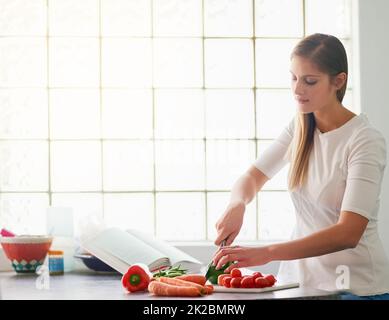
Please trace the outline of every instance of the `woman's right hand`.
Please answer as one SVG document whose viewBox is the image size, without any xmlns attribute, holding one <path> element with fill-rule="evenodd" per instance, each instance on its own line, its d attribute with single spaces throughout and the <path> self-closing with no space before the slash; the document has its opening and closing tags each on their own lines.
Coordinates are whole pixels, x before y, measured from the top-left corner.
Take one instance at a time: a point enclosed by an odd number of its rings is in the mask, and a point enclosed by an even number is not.
<svg viewBox="0 0 389 320">
<path fill-rule="evenodd" d="M 217 236 L 215 241 L 215 245 L 220 246 L 223 240 L 226 240 L 225 246 L 230 246 L 236 237 L 239 233 L 243 223 L 244 214 L 246 206 L 244 202 L 238 202 L 234 203 L 230 203 L 226 209 L 224 213 L 218 220 L 216 224 Z"/>
</svg>

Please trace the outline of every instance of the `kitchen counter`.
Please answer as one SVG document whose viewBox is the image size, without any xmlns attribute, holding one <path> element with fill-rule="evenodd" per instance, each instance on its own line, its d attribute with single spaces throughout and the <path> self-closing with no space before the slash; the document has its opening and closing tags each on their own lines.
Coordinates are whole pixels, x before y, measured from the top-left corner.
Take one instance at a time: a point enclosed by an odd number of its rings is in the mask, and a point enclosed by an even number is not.
<svg viewBox="0 0 389 320">
<path fill-rule="evenodd" d="M 70 273 L 64 275 L 50 276 L 48 281 L 43 281 L 44 277 L 33 274 L 17 274 L 13 272 L 0 272 L 0 299 L 9 300 L 164 300 L 162 299 L 174 300 L 185 299 L 174 297 L 157 297 L 152 295 L 147 292 L 140 292 L 128 294 L 124 290 L 121 285 L 121 275 L 117 274 L 102 274 L 79 271 Z M 299 287 L 271 292 L 255 293 L 215 293 L 203 297 L 195 298 L 197 300 L 243 300 L 266 299 L 338 299 L 338 294 L 306 287 Z"/>
</svg>

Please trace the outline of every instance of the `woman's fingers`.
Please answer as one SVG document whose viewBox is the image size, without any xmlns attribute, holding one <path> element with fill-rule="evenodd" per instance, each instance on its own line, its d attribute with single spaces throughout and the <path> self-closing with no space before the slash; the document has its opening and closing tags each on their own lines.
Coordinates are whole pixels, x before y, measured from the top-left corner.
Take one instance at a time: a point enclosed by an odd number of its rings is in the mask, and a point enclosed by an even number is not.
<svg viewBox="0 0 389 320">
<path fill-rule="evenodd" d="M 229 262 L 233 262 L 227 269 L 226 267 L 225 273 L 229 272 L 234 268 L 245 267 L 249 266 L 249 262 L 251 255 L 252 257 L 251 251 L 247 248 L 239 246 L 230 246 L 228 247 L 223 247 L 218 250 L 215 255 L 213 259 L 214 264 L 216 267 L 216 269 L 219 269 L 227 263 Z"/>
<path fill-rule="evenodd" d="M 256 247 L 254 248 L 237 246 L 221 247 L 214 255 L 213 262 L 217 269 L 220 269 L 224 265 L 229 262 L 235 262 L 225 270 L 224 270 L 226 274 L 234 268 L 245 267 L 256 265 L 262 265 L 267 263 L 271 261 L 271 260 L 266 252 L 267 248 L 265 247 Z"/>
<path fill-rule="evenodd" d="M 229 240 L 230 238 L 230 234 L 228 234 L 224 232 L 223 232 L 219 234 L 215 240 L 215 245 L 220 246 L 223 240 L 231 241 Z"/>
<path fill-rule="evenodd" d="M 223 248 L 219 248 L 216 253 L 215 253 L 213 258 L 212 261 L 215 266 L 217 265 L 221 257 L 226 254 L 226 250 L 230 248 L 228 247 L 221 247 Z"/>
<path fill-rule="evenodd" d="M 228 237 L 226 240 L 226 241 L 225 245 L 227 246 L 231 246 L 231 245 L 237 236 L 239 232 L 240 231 L 234 231 L 236 232 L 232 232 Z"/>
<path fill-rule="evenodd" d="M 228 255 L 230 260 L 227 260 L 226 262 L 230 261 L 234 261 L 232 259 L 236 256 L 231 256 L 232 253 L 233 255 L 238 247 L 239 246 L 232 246 L 228 247 L 221 247 L 215 254 L 213 260 L 214 265 L 219 265 L 219 260 Z M 227 259 L 222 260 L 224 261 Z M 225 263 L 221 264 L 224 265 L 224 264 Z"/>
<path fill-rule="evenodd" d="M 226 268 L 224 272 L 226 273 L 230 273 L 230 271 L 234 268 L 239 268 L 247 266 L 244 262 L 240 261 L 236 262 L 232 264 L 227 268 Z"/>
<path fill-rule="evenodd" d="M 223 265 L 224 265 L 230 261 L 233 261 L 238 260 L 237 255 L 235 254 L 227 254 L 221 257 L 216 265 L 216 270 L 221 269 Z"/>
</svg>

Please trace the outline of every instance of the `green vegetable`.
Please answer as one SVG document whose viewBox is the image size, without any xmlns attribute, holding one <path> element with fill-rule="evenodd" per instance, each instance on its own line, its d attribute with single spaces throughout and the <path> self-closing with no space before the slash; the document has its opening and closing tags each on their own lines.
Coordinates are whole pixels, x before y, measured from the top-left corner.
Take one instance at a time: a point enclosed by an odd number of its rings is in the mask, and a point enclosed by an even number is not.
<svg viewBox="0 0 389 320">
<path fill-rule="evenodd" d="M 187 269 L 183 269 L 182 270 L 181 265 L 180 265 L 176 267 L 172 267 L 172 266 L 168 268 L 160 270 L 154 273 L 153 276 L 154 278 L 163 277 L 168 277 L 172 278 L 183 275 L 187 273 Z"/>
<path fill-rule="evenodd" d="M 218 276 L 215 274 L 213 275 L 212 275 L 207 279 L 213 284 L 217 284 L 218 280 Z"/>
<path fill-rule="evenodd" d="M 222 274 L 224 274 L 225 269 L 230 266 L 233 262 L 231 261 L 229 261 L 220 268 L 221 269 L 216 270 L 216 266 L 212 264 L 209 268 L 206 274 L 206 277 L 212 284 L 216 285 L 218 281 L 218 276 Z"/>
</svg>

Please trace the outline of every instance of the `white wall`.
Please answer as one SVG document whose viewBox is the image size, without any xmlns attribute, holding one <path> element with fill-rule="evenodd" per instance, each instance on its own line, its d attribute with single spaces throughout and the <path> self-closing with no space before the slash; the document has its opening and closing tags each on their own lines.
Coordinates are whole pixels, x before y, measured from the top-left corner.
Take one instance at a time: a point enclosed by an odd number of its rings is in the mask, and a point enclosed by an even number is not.
<svg viewBox="0 0 389 320">
<path fill-rule="evenodd" d="M 359 65 L 359 74 L 356 80 L 360 85 L 359 95 L 360 111 L 366 113 L 371 122 L 384 136 L 387 142 L 388 158 L 389 156 L 389 37 L 388 33 L 389 27 L 389 0 L 353 0 L 358 7 L 357 13 L 359 17 L 353 37 L 359 47 L 359 54 L 356 58 Z M 388 163 L 383 182 L 381 194 L 381 205 L 379 219 L 380 229 L 380 235 L 385 247 L 386 252 L 389 258 L 389 234 L 388 230 L 389 224 L 389 165 Z"/>
</svg>

